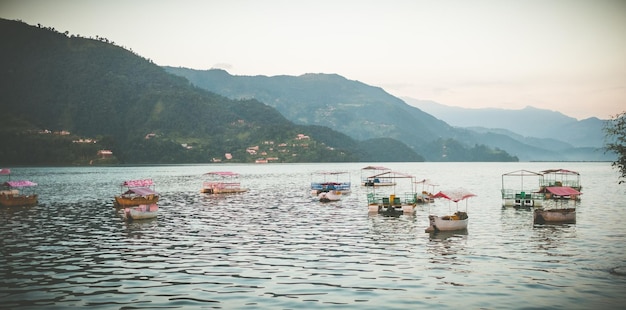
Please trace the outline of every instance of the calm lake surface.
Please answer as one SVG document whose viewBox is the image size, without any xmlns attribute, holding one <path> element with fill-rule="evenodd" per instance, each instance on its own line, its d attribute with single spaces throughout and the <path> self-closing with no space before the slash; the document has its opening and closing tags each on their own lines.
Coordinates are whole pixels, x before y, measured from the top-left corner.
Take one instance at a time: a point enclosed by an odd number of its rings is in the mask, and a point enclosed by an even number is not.
<svg viewBox="0 0 626 310">
<path fill-rule="evenodd" d="M 551 309 L 623 309 L 626 302 L 626 185 L 617 185 L 618 173 L 607 163 L 391 163 L 382 165 L 440 184 L 435 190 L 463 187 L 478 195 L 468 201 L 469 227 L 464 233 L 425 233 L 429 212 L 442 215 L 457 207 L 443 200 L 417 207 L 415 214 L 395 217 L 368 214 L 365 188 L 360 186 L 361 168 L 369 163 L 338 164 L 197 165 L 117 167 L 13 168 L 11 180 L 27 179 L 38 183 L 39 205 L 31 207 L 0 208 L 0 308 L 27 308 L 64 309 L 84 306 L 115 309 L 196 308 L 260 308 L 283 309 L 322 308 L 395 309 Z M 577 223 L 558 225 L 532 225 L 532 210 L 501 207 L 501 174 L 521 169 L 536 171 L 552 168 L 580 171 L 583 195 L 577 206 Z M 152 177 L 161 196 L 158 218 L 127 223 L 113 204 L 113 196 L 119 194 L 122 181 Z M 311 197 L 308 188 L 314 171 L 350 171 L 353 193 L 339 202 L 322 204 Z M 204 173 L 211 171 L 232 171 L 240 173 L 242 185 L 251 189 L 247 193 L 217 196 L 199 193 Z"/>
</svg>

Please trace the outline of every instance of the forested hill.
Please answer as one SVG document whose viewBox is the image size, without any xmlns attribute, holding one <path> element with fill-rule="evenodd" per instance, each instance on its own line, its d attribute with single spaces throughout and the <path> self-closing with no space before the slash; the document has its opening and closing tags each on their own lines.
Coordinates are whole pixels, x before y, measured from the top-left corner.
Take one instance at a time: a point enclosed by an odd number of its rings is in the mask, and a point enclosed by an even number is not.
<svg viewBox="0 0 626 310">
<path fill-rule="evenodd" d="M 256 100 L 232 100 L 193 86 L 185 79 L 168 73 L 147 59 L 116 45 L 107 38 L 84 38 L 41 26 L 31 26 L 21 22 L 0 19 L 0 34 L 3 39 L 3 46 L 0 51 L 0 138 L 3 142 L 0 147 L 0 162 L 7 164 L 59 164 L 93 162 L 98 150 L 107 149 L 112 151 L 117 163 L 188 163 L 227 160 L 239 162 L 251 162 L 260 157 L 270 157 L 280 162 L 369 161 L 371 157 L 360 142 L 324 127 L 296 125 L 286 119 L 274 109 Z M 418 161 L 423 159 L 403 144 L 391 141 L 399 152 L 382 159 L 390 161 Z M 78 141 L 98 141 L 92 144 L 76 143 Z M 232 159 L 227 159 L 226 153 L 232 154 Z"/>
</svg>

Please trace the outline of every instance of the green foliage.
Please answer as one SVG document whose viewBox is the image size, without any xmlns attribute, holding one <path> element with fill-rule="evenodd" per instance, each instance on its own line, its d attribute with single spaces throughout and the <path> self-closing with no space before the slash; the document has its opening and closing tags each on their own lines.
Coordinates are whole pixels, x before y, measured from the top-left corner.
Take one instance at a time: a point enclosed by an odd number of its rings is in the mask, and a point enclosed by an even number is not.
<svg viewBox="0 0 626 310">
<path fill-rule="evenodd" d="M 370 158 L 374 161 L 379 162 L 423 162 L 424 158 L 413 151 L 404 144 L 394 139 L 384 138 L 380 138 L 376 139 L 370 139 L 360 143 L 361 151 L 364 157 Z"/>
<path fill-rule="evenodd" d="M 427 153 L 436 155 L 429 160 L 445 162 L 465 161 L 474 162 L 516 162 L 520 160 L 515 156 L 511 156 L 506 152 L 497 148 L 496 149 L 492 149 L 484 145 L 477 144 L 470 148 L 467 147 L 453 139 L 442 139 L 440 138 L 426 145 Z"/>
<path fill-rule="evenodd" d="M 606 137 L 605 151 L 616 153 L 618 157 L 617 160 L 612 163 L 612 166 L 617 168 L 620 171 L 622 179 L 626 179 L 626 112 L 622 112 L 606 122 L 604 129 Z M 625 180 L 620 180 L 619 184 L 625 183 Z"/>
<path fill-rule="evenodd" d="M 223 159 L 225 153 L 232 153 L 234 162 L 252 162 L 258 157 L 247 154 L 246 149 L 270 141 L 289 144 L 288 154 L 273 154 L 284 162 L 347 161 L 370 160 L 359 156 L 359 143 L 347 136 L 323 127 L 294 125 L 274 109 L 256 100 L 234 100 L 194 87 L 186 79 L 168 73 L 148 60 L 111 43 L 106 39 L 91 39 L 59 33 L 53 29 L 29 26 L 24 23 L 0 19 L 0 35 L 6 39 L 0 52 L 0 108 L 6 121 L 0 122 L 0 131 L 9 142 L 0 146 L 0 160 L 17 164 L 65 164 L 91 162 L 88 155 L 94 150 L 74 150 L 61 138 L 22 134 L 29 130 L 37 131 L 47 129 L 54 131 L 66 130 L 78 136 L 102 138 L 121 163 L 203 163 L 215 158 Z M 310 141 L 303 146 L 298 143 L 288 143 L 298 134 L 310 135 Z"/>
</svg>

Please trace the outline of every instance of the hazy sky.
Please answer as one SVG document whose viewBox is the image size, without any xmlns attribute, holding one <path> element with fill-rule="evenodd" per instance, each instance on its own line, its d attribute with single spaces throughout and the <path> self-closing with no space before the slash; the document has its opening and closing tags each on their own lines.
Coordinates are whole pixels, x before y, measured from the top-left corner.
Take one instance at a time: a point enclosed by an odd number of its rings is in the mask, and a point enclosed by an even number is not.
<svg viewBox="0 0 626 310">
<path fill-rule="evenodd" d="M 104 37 L 161 65 L 178 66 L 196 69 L 222 68 L 235 75 L 300 75 L 306 73 L 336 73 L 350 79 L 381 87 L 394 96 L 430 100 L 447 105 L 474 108 L 488 107 L 514 109 L 530 106 L 558 111 L 579 119 L 595 116 L 605 119 L 626 110 L 626 0 L 439 0 L 333 1 L 225 0 L 221 1 L 104 0 L 0 0 L 0 18 L 21 20 L 32 25 L 38 24 L 86 37 Z"/>
</svg>

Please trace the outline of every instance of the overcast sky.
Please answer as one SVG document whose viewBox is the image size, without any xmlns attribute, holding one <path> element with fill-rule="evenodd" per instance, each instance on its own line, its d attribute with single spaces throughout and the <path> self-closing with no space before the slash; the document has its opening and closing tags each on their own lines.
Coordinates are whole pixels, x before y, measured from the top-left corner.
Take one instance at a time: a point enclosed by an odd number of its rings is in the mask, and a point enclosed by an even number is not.
<svg viewBox="0 0 626 310">
<path fill-rule="evenodd" d="M 59 31 L 86 37 L 104 37 L 160 65 L 177 66 L 198 69 L 222 68 L 234 75 L 300 75 L 306 73 L 333 73 L 374 86 L 378 86 L 395 96 L 435 101 L 445 105 L 475 108 L 485 107 L 519 109 L 529 106 L 557 111 L 579 119 L 595 116 L 604 119 L 626 110 L 626 0 L 460 0 L 354 1 L 204 0 L 105 0 L 0 0 L 0 17 L 53 28 Z"/>
</svg>

